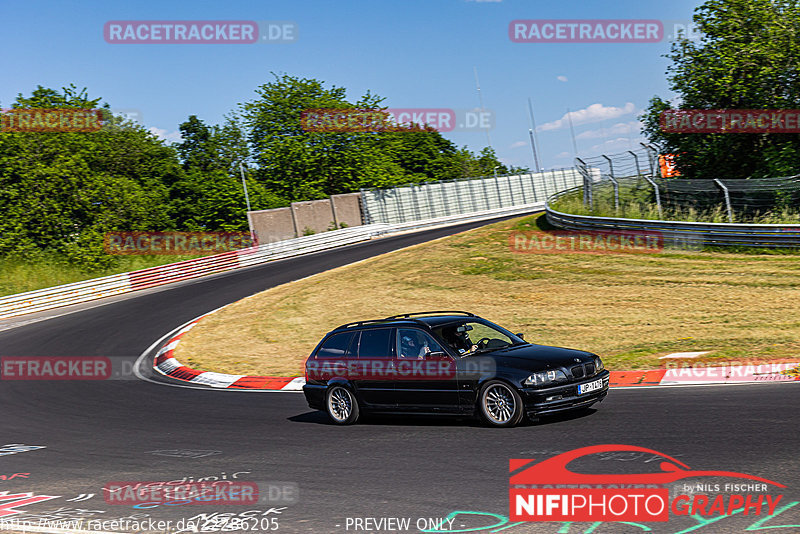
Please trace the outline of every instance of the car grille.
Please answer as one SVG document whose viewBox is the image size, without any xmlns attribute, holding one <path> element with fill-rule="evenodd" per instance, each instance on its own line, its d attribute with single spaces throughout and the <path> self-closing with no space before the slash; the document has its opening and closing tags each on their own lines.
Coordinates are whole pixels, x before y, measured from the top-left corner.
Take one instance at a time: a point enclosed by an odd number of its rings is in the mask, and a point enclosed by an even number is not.
<svg viewBox="0 0 800 534">
<path fill-rule="evenodd" d="M 574 378 L 582 378 L 585 376 L 590 376 L 595 375 L 596 371 L 594 363 L 587 363 L 582 365 L 576 366 L 571 368 L 571 373 Z"/>
</svg>

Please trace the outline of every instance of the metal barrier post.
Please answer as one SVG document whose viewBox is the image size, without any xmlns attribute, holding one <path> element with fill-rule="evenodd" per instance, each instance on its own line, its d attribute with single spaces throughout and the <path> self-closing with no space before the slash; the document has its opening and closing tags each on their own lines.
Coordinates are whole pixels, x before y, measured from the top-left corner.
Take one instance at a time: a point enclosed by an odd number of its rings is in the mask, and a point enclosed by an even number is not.
<svg viewBox="0 0 800 534">
<path fill-rule="evenodd" d="M 471 198 L 472 205 L 473 207 L 473 211 L 478 211 L 477 202 L 477 196 L 475 195 L 474 188 L 474 184 L 475 180 L 468 177 L 469 187 L 470 185 L 469 190 Z"/>
<path fill-rule="evenodd" d="M 419 202 L 417 196 L 417 190 L 419 187 L 418 183 L 411 186 L 410 192 L 411 192 L 415 210 L 415 220 L 421 220 L 422 218 L 419 206 Z"/>
<path fill-rule="evenodd" d="M 374 222 L 368 210 L 365 197 L 365 193 L 366 189 L 362 188 L 360 190 L 360 196 L 359 198 L 361 206 L 362 221 L 364 225 L 371 224 Z"/>
<path fill-rule="evenodd" d="M 486 178 L 481 176 L 480 180 L 481 180 L 484 192 L 484 196 L 486 205 L 486 209 L 489 210 L 490 208 L 489 200 L 488 195 L 488 190 L 486 184 Z"/>
<path fill-rule="evenodd" d="M 429 212 L 430 218 L 435 217 L 434 212 L 434 205 L 430 182 L 429 182 L 425 184 L 425 186 L 427 193 L 429 204 Z"/>
<path fill-rule="evenodd" d="M 496 188 L 498 196 L 499 207 L 504 207 L 501 194 L 498 178 L 495 174 L 494 179 Z"/>
<path fill-rule="evenodd" d="M 443 182 L 440 179 L 437 183 L 439 184 L 440 188 L 440 196 L 442 199 L 443 205 L 443 209 L 447 211 L 446 212 L 447 215 L 451 215 L 449 205 L 447 201 L 447 197 L 445 195 Z"/>
<path fill-rule="evenodd" d="M 459 185 L 457 180 L 452 180 L 451 182 L 453 183 L 456 188 L 456 198 L 458 206 L 459 212 L 459 214 L 463 214 L 464 212 L 461 196 L 462 196 L 462 189 Z"/>
<path fill-rule="evenodd" d="M 537 189 L 536 184 L 533 173 L 529 173 L 530 180 L 531 182 L 531 186 L 533 193 L 534 198 L 534 202 L 538 201 Z M 538 173 L 536 174 L 540 174 L 542 173 Z"/>
<path fill-rule="evenodd" d="M 393 186 L 393 190 L 395 197 L 395 202 L 397 209 L 398 215 L 402 222 L 406 222 L 406 219 L 403 207 L 400 199 L 400 195 L 397 186 Z"/>
<path fill-rule="evenodd" d="M 524 182 L 523 184 L 522 174 L 519 174 L 518 177 L 519 178 L 520 190 L 522 194 L 523 198 L 523 202 L 524 204 L 528 204 L 527 195 L 525 191 Z"/>
<path fill-rule="evenodd" d="M 660 193 L 659 188 L 657 184 L 652 178 L 647 176 L 640 170 L 638 157 L 633 151 L 628 151 L 634 158 L 636 163 L 637 173 L 639 176 L 643 176 L 654 188 L 657 207 L 659 214 L 659 216 L 663 216 L 662 207 L 660 197 Z"/>
<path fill-rule="evenodd" d="M 508 188 L 509 190 L 510 198 L 511 202 L 511 206 L 515 205 L 513 190 L 511 183 L 510 175 L 506 175 Z"/>
<path fill-rule="evenodd" d="M 575 160 L 578 164 L 576 166 L 583 179 L 583 198 L 584 206 L 588 206 L 591 211 L 593 209 L 592 184 L 587 168 L 586 163 L 581 159 L 576 157 Z"/>
<path fill-rule="evenodd" d="M 651 146 L 644 143 L 639 144 L 645 149 L 648 156 L 648 160 L 650 169 L 650 176 L 655 178 L 655 170 L 656 162 L 658 158 L 658 152 Z M 660 172 L 659 173 L 659 177 L 661 177 Z"/>
<path fill-rule="evenodd" d="M 730 223 L 733 223 L 733 215 L 729 192 L 728 188 L 718 179 L 712 180 L 722 189 L 724 193 L 724 197 L 727 209 L 728 217 Z"/>
<path fill-rule="evenodd" d="M 609 177 L 613 184 L 614 192 L 615 211 L 618 212 L 619 210 L 619 185 L 616 179 L 613 174 L 613 164 L 610 158 L 605 155 L 601 156 L 608 161 L 610 172 Z"/>
</svg>

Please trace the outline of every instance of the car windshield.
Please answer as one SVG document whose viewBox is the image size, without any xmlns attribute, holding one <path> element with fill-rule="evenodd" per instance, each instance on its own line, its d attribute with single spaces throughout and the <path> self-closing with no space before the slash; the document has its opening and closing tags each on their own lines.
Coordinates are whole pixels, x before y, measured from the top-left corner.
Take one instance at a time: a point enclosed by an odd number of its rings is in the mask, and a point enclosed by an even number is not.
<svg viewBox="0 0 800 534">
<path fill-rule="evenodd" d="M 436 334 L 458 353 L 463 356 L 483 351 L 501 349 L 509 346 L 523 344 L 527 342 L 496 325 L 475 321 L 462 321 L 445 325 L 433 330 Z"/>
</svg>

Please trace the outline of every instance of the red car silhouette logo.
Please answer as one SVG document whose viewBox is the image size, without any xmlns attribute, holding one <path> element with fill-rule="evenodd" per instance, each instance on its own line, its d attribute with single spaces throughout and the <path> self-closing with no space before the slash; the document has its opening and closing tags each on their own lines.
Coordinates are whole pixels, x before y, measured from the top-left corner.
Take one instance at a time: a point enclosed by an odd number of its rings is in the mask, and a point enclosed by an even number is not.
<svg viewBox="0 0 800 534">
<path fill-rule="evenodd" d="M 687 478 L 705 476 L 740 478 L 763 482 L 782 488 L 787 487 L 777 482 L 760 477 L 737 472 L 721 471 L 692 470 L 689 466 L 676 459 L 652 449 L 628 445 L 609 444 L 579 448 L 539 462 L 511 476 L 509 481 L 511 485 L 604 484 L 664 484 Z M 659 464 L 661 472 L 636 474 L 588 474 L 576 473 L 567 469 L 567 464 L 578 458 L 593 454 L 618 451 L 650 453 L 667 459 Z M 509 465 L 509 471 L 514 472 L 523 466 L 535 461 L 531 459 L 511 459 Z"/>
</svg>

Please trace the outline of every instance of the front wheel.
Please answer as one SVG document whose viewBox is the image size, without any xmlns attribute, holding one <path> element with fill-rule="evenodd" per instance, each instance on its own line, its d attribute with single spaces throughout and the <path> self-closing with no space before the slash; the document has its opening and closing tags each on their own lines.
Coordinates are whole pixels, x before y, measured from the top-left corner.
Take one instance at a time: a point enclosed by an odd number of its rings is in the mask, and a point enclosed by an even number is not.
<svg viewBox="0 0 800 534">
<path fill-rule="evenodd" d="M 497 380 L 488 381 L 481 389 L 478 398 L 478 410 L 485 422 L 491 426 L 500 427 L 512 427 L 518 424 L 523 418 L 523 407 L 522 398 L 516 390 L 504 382 Z"/>
<path fill-rule="evenodd" d="M 354 424 L 357 420 L 359 416 L 359 411 L 358 404 L 352 392 L 345 387 L 336 385 L 328 389 L 326 396 L 326 410 L 330 418 L 335 424 L 344 425 Z"/>
</svg>

